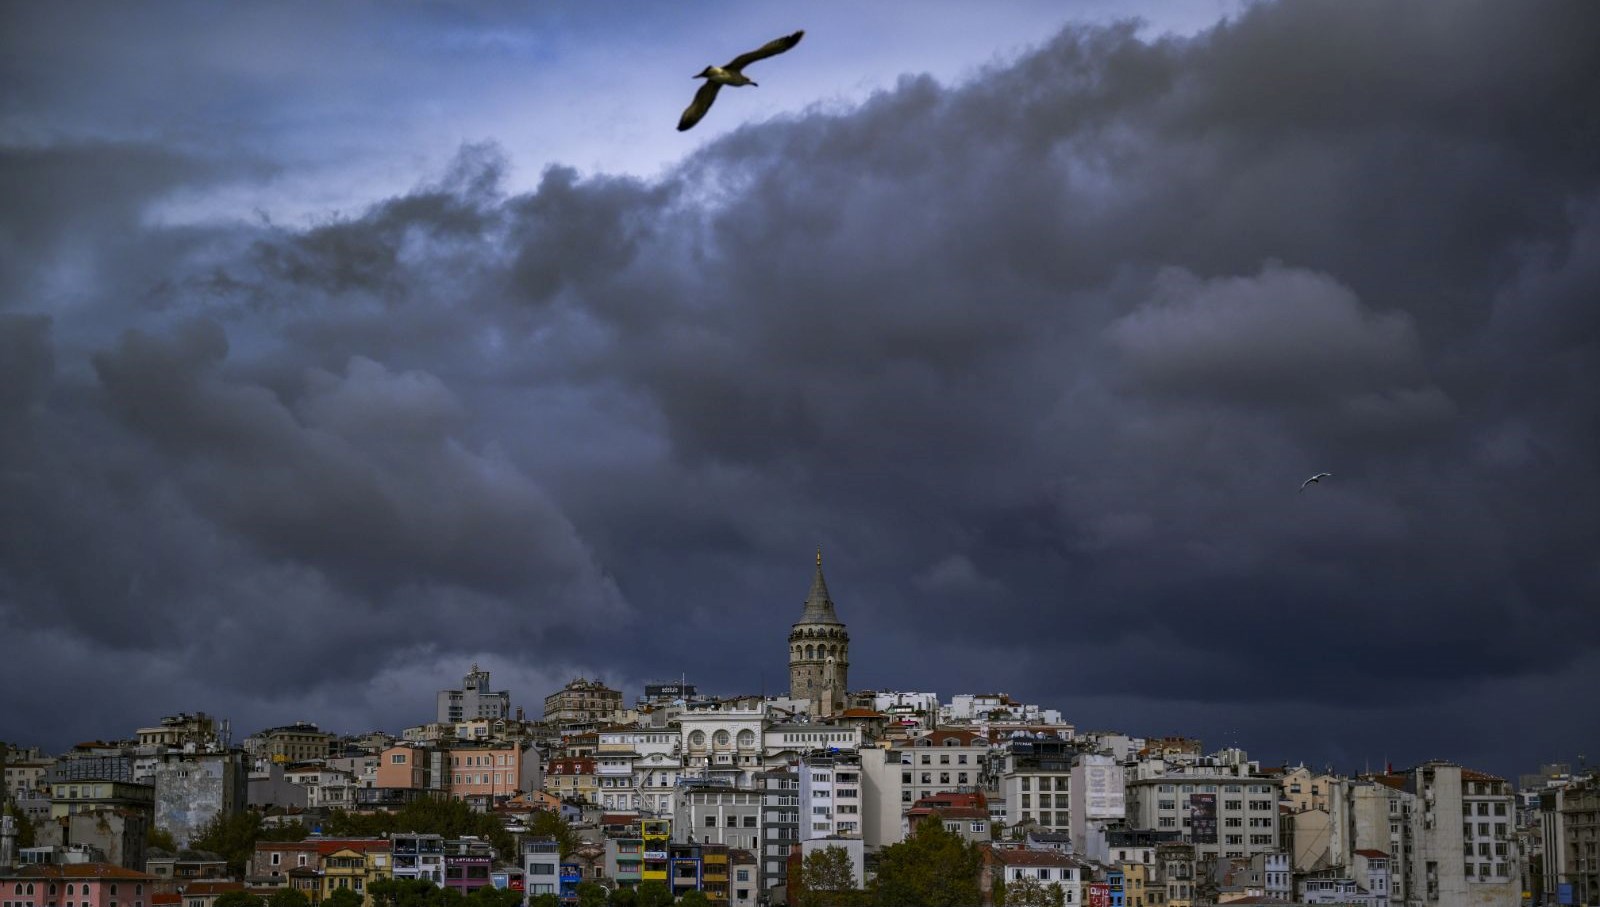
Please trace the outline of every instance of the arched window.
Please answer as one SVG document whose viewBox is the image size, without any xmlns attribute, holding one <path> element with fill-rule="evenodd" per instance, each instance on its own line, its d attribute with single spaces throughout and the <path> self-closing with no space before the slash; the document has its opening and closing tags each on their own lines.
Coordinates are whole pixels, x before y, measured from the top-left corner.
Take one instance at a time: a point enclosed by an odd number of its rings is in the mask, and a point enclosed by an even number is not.
<svg viewBox="0 0 1600 907">
<path fill-rule="evenodd" d="M 814 659 L 814 651 L 813 646 L 808 644 L 805 648 L 805 658 L 809 660 Z"/>
</svg>

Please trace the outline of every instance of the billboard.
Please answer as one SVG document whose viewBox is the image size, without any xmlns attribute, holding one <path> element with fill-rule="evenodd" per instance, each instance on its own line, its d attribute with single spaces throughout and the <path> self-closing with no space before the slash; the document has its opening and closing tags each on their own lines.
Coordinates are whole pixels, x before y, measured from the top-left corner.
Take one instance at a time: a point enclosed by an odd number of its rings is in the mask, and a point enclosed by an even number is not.
<svg viewBox="0 0 1600 907">
<path fill-rule="evenodd" d="M 1124 776 L 1121 767 L 1109 761 L 1103 765 L 1087 761 L 1083 766 L 1083 778 L 1085 802 L 1085 817 L 1091 819 L 1110 819 L 1123 818 L 1125 814 Z"/>
<path fill-rule="evenodd" d="M 1110 907 L 1111 903 L 1110 883 L 1095 882 L 1090 884 L 1088 903 L 1088 907 Z"/>
<path fill-rule="evenodd" d="M 1192 843 L 1216 844 L 1217 840 L 1216 794 L 1190 794 L 1190 839 Z"/>
</svg>

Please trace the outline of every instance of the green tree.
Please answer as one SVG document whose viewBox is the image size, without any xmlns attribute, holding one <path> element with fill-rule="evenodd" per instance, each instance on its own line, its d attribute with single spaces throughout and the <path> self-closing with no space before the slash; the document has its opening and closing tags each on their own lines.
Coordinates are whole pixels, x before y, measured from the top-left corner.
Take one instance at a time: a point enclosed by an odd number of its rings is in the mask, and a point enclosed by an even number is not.
<svg viewBox="0 0 1600 907">
<path fill-rule="evenodd" d="M 215 901 L 213 907 L 263 907 L 263 900 L 258 896 L 245 891 L 229 891 L 218 896 Z"/>
<path fill-rule="evenodd" d="M 262 832 L 261 815 L 253 810 L 232 814 L 218 813 L 191 843 L 192 848 L 214 852 L 227 861 L 229 871 L 236 877 L 242 877 L 254 851 L 255 845 Z"/>
<path fill-rule="evenodd" d="M 458 900 L 461 894 L 452 890 L 448 892 L 429 880 L 404 878 L 400 879 L 381 879 L 368 884 L 368 892 L 376 907 L 444 907 L 450 894 L 454 894 Z"/>
<path fill-rule="evenodd" d="M 608 897 L 608 907 L 638 907 L 638 893 L 633 887 L 618 887 L 610 891 Z"/>
<path fill-rule="evenodd" d="M 231 814 L 217 814 L 190 844 L 195 849 L 214 852 L 227 860 L 230 871 L 236 876 L 242 876 L 258 841 L 297 841 L 306 838 L 307 829 L 297 822 L 281 826 L 264 826 L 261 813 L 250 810 Z M 152 837 L 166 831 L 152 831 Z M 167 834 L 166 841 L 172 843 L 171 835 Z"/>
<path fill-rule="evenodd" d="M 487 840 L 504 860 L 514 860 L 516 856 L 515 841 L 497 817 L 476 811 L 463 801 L 442 798 L 413 801 L 393 813 L 360 814 L 335 811 L 324 824 L 324 833 L 333 836 L 354 836 L 373 837 L 397 833 L 438 833 L 447 839 L 471 836 Z"/>
<path fill-rule="evenodd" d="M 649 880 L 641 883 L 638 888 L 638 896 L 637 901 L 638 907 L 667 907 L 673 903 L 672 893 L 665 883 L 657 880 Z"/>
<path fill-rule="evenodd" d="M 533 896 L 529 903 L 531 907 L 560 907 L 560 900 L 558 896 L 552 893 L 547 892 Z"/>
<path fill-rule="evenodd" d="M 703 891 L 697 889 L 693 889 L 686 892 L 678 898 L 677 903 L 680 907 L 710 907 L 710 901 Z"/>
<path fill-rule="evenodd" d="M 324 907 L 361 907 L 364 898 L 352 889 L 346 888 L 336 888 L 322 903 Z"/>
<path fill-rule="evenodd" d="M 560 858 L 566 858 L 579 840 L 568 822 L 555 812 L 549 811 L 538 811 L 528 823 L 528 836 L 536 838 L 543 837 L 553 837 L 558 841 Z"/>
<path fill-rule="evenodd" d="M 811 851 L 803 858 L 799 879 L 793 883 L 793 902 L 799 907 L 834 907 L 855 901 L 856 883 L 853 866 L 848 851 L 840 847 L 830 846 Z"/>
<path fill-rule="evenodd" d="M 175 855 L 179 848 L 170 832 L 151 824 L 148 828 L 146 836 L 146 848 L 156 848 Z"/>
<path fill-rule="evenodd" d="M 1052 882 L 1046 889 L 1047 898 L 1049 907 L 1065 907 L 1066 899 L 1066 893 L 1064 887 L 1059 883 Z"/>
<path fill-rule="evenodd" d="M 309 897 L 303 892 L 294 888 L 279 888 L 266 900 L 266 907 L 310 907 Z"/>
<path fill-rule="evenodd" d="M 493 886 L 485 886 L 475 890 L 466 899 L 466 907 L 521 907 L 523 899 L 522 893 L 514 890 L 497 888 Z"/>
<path fill-rule="evenodd" d="M 1027 877 L 1007 882 L 1005 889 L 1004 907 L 1049 907 L 1048 895 L 1042 883 L 1036 878 Z M 997 899 L 996 904 L 1000 907 L 1000 903 Z"/>
<path fill-rule="evenodd" d="M 582 882 L 576 886 L 575 891 L 579 907 L 606 907 L 607 897 L 607 892 L 604 886 L 594 882 Z"/>
<path fill-rule="evenodd" d="M 907 840 L 883 849 L 880 855 L 873 901 L 877 907 L 966 907 L 980 902 L 979 878 L 981 865 L 978 849 L 936 822 L 922 822 Z"/>
<path fill-rule="evenodd" d="M 1008 889 L 1002 873 L 996 871 L 992 886 L 991 895 L 994 907 L 1007 907 Z"/>
</svg>

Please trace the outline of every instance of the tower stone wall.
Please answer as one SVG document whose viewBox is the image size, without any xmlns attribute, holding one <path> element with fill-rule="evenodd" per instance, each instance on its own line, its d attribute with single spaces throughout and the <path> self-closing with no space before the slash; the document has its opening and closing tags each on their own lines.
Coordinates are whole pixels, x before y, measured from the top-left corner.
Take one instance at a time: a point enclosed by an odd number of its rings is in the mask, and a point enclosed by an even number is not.
<svg viewBox="0 0 1600 907">
<path fill-rule="evenodd" d="M 810 701 L 813 716 L 831 715 L 843 710 L 848 688 L 849 638 L 845 625 L 838 619 L 823 576 L 820 548 L 817 554 L 816 571 L 801 619 L 793 625 L 788 637 L 790 686 L 789 698 Z"/>
</svg>

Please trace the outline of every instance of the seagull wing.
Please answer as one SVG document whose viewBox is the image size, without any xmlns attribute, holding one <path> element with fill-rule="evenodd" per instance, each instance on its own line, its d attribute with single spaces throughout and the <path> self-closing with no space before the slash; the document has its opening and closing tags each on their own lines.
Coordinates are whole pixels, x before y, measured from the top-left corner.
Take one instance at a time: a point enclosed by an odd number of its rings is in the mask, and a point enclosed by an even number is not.
<svg viewBox="0 0 1600 907">
<path fill-rule="evenodd" d="M 804 30 L 773 40 L 756 50 L 742 54 L 733 59 L 725 68 L 736 72 L 756 61 L 780 54 L 792 48 L 799 43 L 804 34 Z"/>
<path fill-rule="evenodd" d="M 690 129 L 703 118 L 713 104 L 721 85 L 708 79 L 697 91 L 691 103 L 682 113 L 677 129 L 683 131 Z"/>
</svg>

